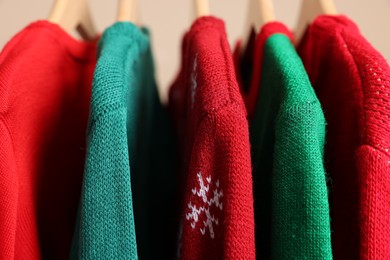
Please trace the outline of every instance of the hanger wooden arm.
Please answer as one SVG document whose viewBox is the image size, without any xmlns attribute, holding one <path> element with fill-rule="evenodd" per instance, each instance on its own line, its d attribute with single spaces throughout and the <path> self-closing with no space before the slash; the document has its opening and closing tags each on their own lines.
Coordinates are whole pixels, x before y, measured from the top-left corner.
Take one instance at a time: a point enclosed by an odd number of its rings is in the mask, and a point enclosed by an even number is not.
<svg viewBox="0 0 390 260">
<path fill-rule="evenodd" d="M 244 34 L 242 38 L 243 42 L 242 46 L 244 47 L 247 45 L 252 27 L 255 31 L 255 33 L 258 33 L 261 27 L 265 24 L 272 21 L 276 20 L 274 10 L 273 4 L 272 0 L 249 0 L 248 9 L 248 13 L 244 29 Z"/>
<path fill-rule="evenodd" d="M 131 22 L 137 25 L 140 25 L 140 17 L 138 9 L 138 1 L 136 0 L 119 0 L 117 16 L 117 21 L 124 21 Z"/>
<path fill-rule="evenodd" d="M 95 38 L 97 34 L 93 23 L 88 5 L 87 0 L 56 0 L 49 16 L 48 20 L 59 25 L 66 31 L 70 33 L 72 30 L 76 29 L 83 38 L 87 40 L 91 40 Z"/>
<path fill-rule="evenodd" d="M 272 0 L 250 0 L 249 3 L 248 15 L 247 19 L 248 27 L 253 26 L 256 32 L 258 32 L 263 25 L 267 23 L 275 20 L 275 16 L 273 4 Z"/>
<path fill-rule="evenodd" d="M 303 35 L 308 25 L 319 15 L 336 15 L 337 11 L 333 0 L 302 0 L 299 18 L 297 26 L 295 32 L 295 39 L 299 42 Z"/>
<path fill-rule="evenodd" d="M 195 14 L 197 18 L 204 16 L 206 16 L 210 15 L 209 5 L 209 1 L 207 0 L 194 0 L 195 8 Z"/>
</svg>

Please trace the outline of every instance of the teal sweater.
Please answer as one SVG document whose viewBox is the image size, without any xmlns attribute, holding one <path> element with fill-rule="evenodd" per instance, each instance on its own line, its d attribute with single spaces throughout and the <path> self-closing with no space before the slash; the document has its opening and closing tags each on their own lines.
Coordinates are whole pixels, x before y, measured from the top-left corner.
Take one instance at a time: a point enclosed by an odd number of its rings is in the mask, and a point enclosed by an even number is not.
<svg viewBox="0 0 390 260">
<path fill-rule="evenodd" d="M 156 254 L 162 257 L 170 253 L 173 246 L 175 216 L 174 212 L 175 184 L 176 179 L 173 161 L 172 140 L 168 119 L 164 109 L 160 104 L 154 77 L 154 70 L 148 32 L 126 22 L 118 22 L 105 31 L 99 44 L 99 54 L 93 81 L 89 123 L 87 133 L 87 153 L 81 202 L 79 212 L 79 221 L 76 230 L 72 253 L 72 258 L 91 259 L 135 259 L 139 258 L 144 259 L 152 257 Z"/>
<path fill-rule="evenodd" d="M 259 98 L 253 120 L 250 125 L 250 131 L 254 169 L 254 181 L 257 253 L 259 258 L 270 259 L 332 259 L 329 209 L 326 179 L 323 159 L 325 135 L 325 120 L 321 106 L 315 94 L 301 61 L 289 39 L 283 34 L 274 34 L 267 39 L 264 47 Z"/>
</svg>

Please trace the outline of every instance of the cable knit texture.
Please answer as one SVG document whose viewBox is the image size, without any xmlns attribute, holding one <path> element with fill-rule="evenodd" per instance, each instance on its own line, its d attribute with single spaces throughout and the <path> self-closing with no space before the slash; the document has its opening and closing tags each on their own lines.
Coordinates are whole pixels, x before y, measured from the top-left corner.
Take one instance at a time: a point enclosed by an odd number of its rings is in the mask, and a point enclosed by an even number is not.
<svg viewBox="0 0 390 260">
<path fill-rule="evenodd" d="M 237 83 L 230 49 L 227 40 L 223 22 L 213 17 L 203 17 L 196 21 L 184 38 L 182 49 L 182 67 L 177 79 L 171 88 L 169 105 L 176 123 L 181 150 L 185 183 L 181 237 L 178 252 L 181 259 L 255 259 L 254 222 L 251 165 L 248 126 L 244 104 Z"/>
<path fill-rule="evenodd" d="M 239 56 L 239 45 L 235 53 L 237 71 L 243 71 L 239 67 L 252 70 L 251 74 L 244 72 L 251 79 L 244 79 L 240 81 L 250 84 L 249 89 L 242 88 L 250 118 L 250 132 L 254 173 L 254 181 L 257 259 L 332 259 L 330 224 L 327 186 L 323 158 L 325 135 L 325 121 L 323 112 L 300 59 L 291 42 L 292 35 L 284 25 L 274 21 L 263 26 L 257 38 L 253 37 L 242 57 Z"/>
<path fill-rule="evenodd" d="M 0 259 L 68 259 L 81 188 L 85 154 L 85 133 L 87 126 L 91 83 L 95 63 L 96 41 L 89 43 L 77 41 L 56 25 L 46 21 L 39 21 L 31 24 L 14 37 L 6 46 L 0 56 L 0 214 Z"/>
<path fill-rule="evenodd" d="M 167 129 L 167 118 L 159 102 L 154 76 L 153 62 L 150 47 L 148 32 L 126 22 L 121 22 L 113 25 L 104 32 L 99 47 L 100 52 L 93 82 L 90 116 L 87 137 L 87 156 L 82 196 L 80 208 L 80 226 L 75 235 L 73 258 L 90 259 L 137 259 L 137 243 L 138 245 L 138 255 L 143 259 L 153 259 L 157 256 L 168 259 L 168 252 L 173 253 L 174 219 L 168 218 L 172 215 L 174 196 L 171 180 L 174 172 L 167 172 L 172 163 L 168 145 L 172 145 Z"/>
<path fill-rule="evenodd" d="M 388 149 L 390 149 L 390 123 L 389 119 L 390 69 L 384 58 L 365 40 L 354 23 L 344 16 L 320 16 L 309 27 L 299 47 L 299 51 L 311 81 L 323 107 L 328 125 L 327 143 L 325 151 L 326 167 L 331 179 L 330 201 L 332 225 L 332 240 L 335 259 L 390 259 L 390 161 Z"/>
</svg>

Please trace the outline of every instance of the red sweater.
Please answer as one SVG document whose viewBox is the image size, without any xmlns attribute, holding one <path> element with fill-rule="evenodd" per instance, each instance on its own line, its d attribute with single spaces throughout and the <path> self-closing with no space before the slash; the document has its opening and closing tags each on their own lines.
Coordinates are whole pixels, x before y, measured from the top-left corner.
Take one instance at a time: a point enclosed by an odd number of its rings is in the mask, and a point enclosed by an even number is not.
<svg viewBox="0 0 390 260">
<path fill-rule="evenodd" d="M 259 97 L 260 88 L 264 46 L 269 37 L 275 34 L 283 34 L 291 40 L 291 42 L 294 42 L 293 36 L 291 32 L 283 23 L 276 21 L 272 22 L 268 22 L 260 28 L 260 32 L 256 35 L 254 30 L 251 31 L 247 46 L 242 46 L 242 42 L 238 40 L 233 53 L 233 58 L 235 66 L 235 70 L 240 85 L 240 89 L 246 106 L 249 120 L 253 119 L 258 101 Z M 243 47 L 245 51 L 242 51 Z"/>
<path fill-rule="evenodd" d="M 334 254 L 334 259 L 390 259 L 390 157 L 389 153 L 390 145 L 390 68 L 385 60 L 363 37 L 354 23 L 344 16 L 321 16 L 309 27 L 298 49 L 313 85 L 323 108 L 327 123 L 327 139 L 325 156 L 327 171 L 331 180 L 330 201 L 332 233 L 332 239 Z"/>
<path fill-rule="evenodd" d="M 86 125 L 88 116 L 90 89 L 95 60 L 96 44 L 81 43 L 75 40 L 57 26 L 45 21 L 40 21 L 32 24 L 15 36 L 6 46 L 0 56 L 0 259 L 68 259 L 81 187 L 83 173 Z"/>
<path fill-rule="evenodd" d="M 197 20 L 185 36 L 183 42 L 181 71 L 170 92 L 170 107 L 176 123 L 182 152 L 183 164 L 186 183 L 184 191 L 184 205 L 182 215 L 182 232 L 179 253 L 182 259 L 255 259 L 254 222 L 250 150 L 248 127 L 245 108 L 236 79 L 231 52 L 227 41 L 223 21 L 212 17 L 205 17 Z"/>
</svg>

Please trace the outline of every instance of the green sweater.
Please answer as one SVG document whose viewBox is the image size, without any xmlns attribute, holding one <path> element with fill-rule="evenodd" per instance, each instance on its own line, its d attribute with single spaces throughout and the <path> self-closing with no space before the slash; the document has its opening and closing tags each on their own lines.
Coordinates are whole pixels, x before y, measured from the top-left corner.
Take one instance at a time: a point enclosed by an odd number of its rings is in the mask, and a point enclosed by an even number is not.
<svg viewBox="0 0 390 260">
<path fill-rule="evenodd" d="M 72 258 L 91 259 L 138 259 L 147 259 L 155 255 L 166 256 L 173 242 L 174 226 L 175 171 L 173 165 L 172 137 L 166 112 L 160 104 L 154 77 L 154 70 L 148 32 L 126 22 L 118 22 L 105 31 L 99 44 L 99 54 L 93 81 L 89 123 L 87 133 L 87 154 L 84 179 L 79 215 L 79 222 L 76 230 L 72 253 Z"/>
<path fill-rule="evenodd" d="M 321 106 L 315 94 L 301 61 L 289 39 L 283 34 L 274 34 L 268 38 L 264 46 L 260 91 L 255 113 L 250 129 L 254 170 L 254 181 L 257 255 L 266 259 L 332 259 L 330 222 L 327 185 L 323 159 L 326 124 Z"/>
</svg>

